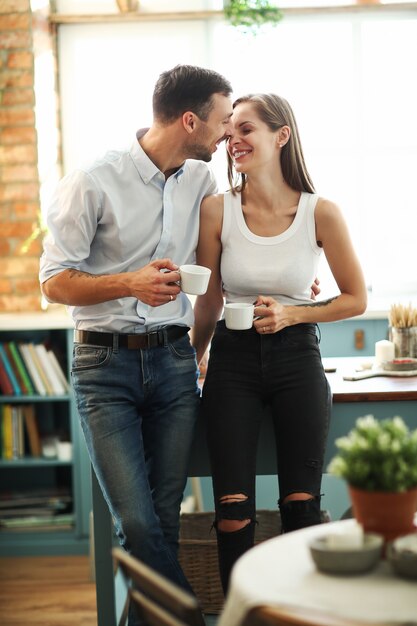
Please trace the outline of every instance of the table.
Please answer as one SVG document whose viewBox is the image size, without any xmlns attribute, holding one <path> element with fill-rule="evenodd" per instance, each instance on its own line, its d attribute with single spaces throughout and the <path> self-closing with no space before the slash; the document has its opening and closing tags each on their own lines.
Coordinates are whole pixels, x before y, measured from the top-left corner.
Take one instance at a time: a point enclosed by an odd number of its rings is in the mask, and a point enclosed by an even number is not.
<svg viewBox="0 0 417 626">
<path fill-rule="evenodd" d="M 415 581 L 403 579 L 393 574 L 389 562 L 381 560 L 375 570 L 355 576 L 333 576 L 317 571 L 307 546 L 312 539 L 351 526 L 355 520 L 344 520 L 307 528 L 276 537 L 260 544 L 242 556 L 233 568 L 229 593 L 217 626 L 240 626 L 248 610 L 254 606 L 265 605 L 285 606 L 286 610 L 308 609 L 332 616 L 372 623 L 417 625 L 417 586 Z"/>
<path fill-rule="evenodd" d="M 335 372 L 326 374 L 332 390 L 333 402 L 332 415 L 325 460 L 325 466 L 337 452 L 334 442 L 336 438 L 345 434 L 354 426 L 357 417 L 372 413 L 379 419 L 401 415 L 411 428 L 417 429 L 417 377 L 401 378 L 378 377 L 355 381 L 344 381 L 343 376 L 350 373 L 364 361 L 369 361 L 371 357 L 355 357 L 341 358 L 323 358 L 325 368 L 336 368 Z M 98 626 L 116 626 L 116 602 L 111 554 L 112 540 L 110 515 L 93 472 L 92 482 L 97 603 Z M 263 422 L 258 449 L 257 474 L 262 475 L 276 474 L 276 457 L 272 422 L 267 415 Z M 210 476 L 210 467 L 203 426 L 200 422 L 197 427 L 190 465 L 189 476 Z"/>
</svg>

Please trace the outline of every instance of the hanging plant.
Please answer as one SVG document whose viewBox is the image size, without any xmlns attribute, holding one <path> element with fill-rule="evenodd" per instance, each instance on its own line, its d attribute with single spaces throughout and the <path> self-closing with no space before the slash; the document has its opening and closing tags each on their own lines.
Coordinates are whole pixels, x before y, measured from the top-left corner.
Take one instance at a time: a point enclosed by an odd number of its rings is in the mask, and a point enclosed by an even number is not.
<svg viewBox="0 0 417 626">
<path fill-rule="evenodd" d="M 247 30 L 255 31 L 265 24 L 269 24 L 276 25 L 283 17 L 282 13 L 278 7 L 270 3 L 269 0 L 225 0 L 224 7 L 224 13 L 226 18 L 230 24 L 236 27 L 242 27 Z"/>
</svg>

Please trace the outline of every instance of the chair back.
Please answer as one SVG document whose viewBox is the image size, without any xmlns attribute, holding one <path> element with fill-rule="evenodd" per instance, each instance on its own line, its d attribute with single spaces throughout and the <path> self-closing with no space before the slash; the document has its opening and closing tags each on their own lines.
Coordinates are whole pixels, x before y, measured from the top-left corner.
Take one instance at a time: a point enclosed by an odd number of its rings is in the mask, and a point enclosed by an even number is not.
<svg viewBox="0 0 417 626">
<path fill-rule="evenodd" d="M 139 560 L 120 548 L 114 548 L 112 552 L 114 561 L 121 570 L 128 585 L 130 602 L 134 603 L 139 616 L 152 626 L 205 626 L 205 622 L 198 602 L 196 598 Z"/>
</svg>

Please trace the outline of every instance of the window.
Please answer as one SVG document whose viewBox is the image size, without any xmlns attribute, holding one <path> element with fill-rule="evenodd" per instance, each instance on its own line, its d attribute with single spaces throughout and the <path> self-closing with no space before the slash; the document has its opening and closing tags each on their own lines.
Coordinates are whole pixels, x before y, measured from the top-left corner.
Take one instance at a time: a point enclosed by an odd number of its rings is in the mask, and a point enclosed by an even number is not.
<svg viewBox="0 0 417 626">
<path fill-rule="evenodd" d="M 384 10 L 382 5 L 378 11 L 311 13 L 289 13 L 276 28 L 266 28 L 256 37 L 245 35 L 226 25 L 222 19 L 61 25 L 59 29 L 59 52 L 63 133 L 64 165 L 66 171 L 106 149 L 129 143 L 138 127 L 151 122 L 151 96 L 155 81 L 160 72 L 177 63 L 190 63 L 215 68 L 230 79 L 236 96 L 252 91 L 273 91 L 287 98 L 295 110 L 308 167 L 318 192 L 340 204 L 346 218 L 373 296 L 393 298 L 417 298 L 417 274 L 414 255 L 417 226 L 417 211 L 413 182 L 417 168 L 417 95 L 415 88 L 415 60 L 417 56 L 417 15 L 410 9 Z M 220 188 L 227 188 L 223 149 L 212 160 Z M 324 263 L 320 273 L 324 295 L 334 294 Z"/>
</svg>

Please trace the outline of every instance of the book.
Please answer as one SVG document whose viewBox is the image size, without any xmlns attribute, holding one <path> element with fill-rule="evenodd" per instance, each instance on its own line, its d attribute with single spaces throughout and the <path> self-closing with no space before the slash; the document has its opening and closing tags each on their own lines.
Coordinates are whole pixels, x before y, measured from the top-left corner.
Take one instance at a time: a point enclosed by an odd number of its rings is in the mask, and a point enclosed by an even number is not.
<svg viewBox="0 0 417 626">
<path fill-rule="evenodd" d="M 3 347 L 8 358 L 10 364 L 12 368 L 17 381 L 23 395 L 28 395 L 28 389 L 18 368 L 10 347 L 10 342 L 3 343 Z"/>
<path fill-rule="evenodd" d="M 19 349 L 30 374 L 36 390 L 39 395 L 43 396 L 47 395 L 46 389 L 43 383 L 42 379 L 39 374 L 36 366 L 32 358 L 31 353 L 29 349 L 29 344 L 25 344 L 21 343 L 23 344 L 19 344 Z"/>
<path fill-rule="evenodd" d="M 70 493 L 61 492 L 58 490 L 51 490 L 51 493 L 42 493 L 42 490 L 36 491 L 29 494 L 24 491 L 13 491 L 10 493 L 2 493 L 0 499 L 0 516 L 2 516 L 3 512 L 12 509 L 17 509 L 22 510 L 28 507 L 35 507 L 45 509 L 49 511 L 62 511 L 71 508 L 72 504 L 72 497 Z"/>
<path fill-rule="evenodd" d="M 32 343 L 29 343 L 28 346 L 31 357 L 39 376 L 42 380 L 42 382 L 46 391 L 46 395 L 54 395 L 53 389 L 50 382 L 46 375 L 43 364 L 40 361 L 38 353 L 36 349 L 36 345 Z"/>
<path fill-rule="evenodd" d="M 3 344 L 0 342 L 0 358 L 4 365 L 5 369 L 13 387 L 13 395 L 19 395 L 17 396 L 23 395 L 19 385 L 18 380 L 17 380 L 12 367 L 10 363 Z"/>
<path fill-rule="evenodd" d="M 26 393 L 29 395 L 33 395 L 35 393 L 33 384 L 30 378 L 30 376 L 24 363 L 21 356 L 16 344 L 14 341 L 10 341 L 9 344 L 10 351 L 15 362 L 18 370 L 23 380 L 24 385 L 27 389 Z"/>
<path fill-rule="evenodd" d="M 18 516 L 0 520 L 0 527 L 7 528 L 7 530 L 21 529 L 25 529 L 29 530 L 33 528 L 37 531 L 40 530 L 59 530 L 72 528 L 74 524 L 74 514 L 68 514 L 46 515 Z"/>
<path fill-rule="evenodd" d="M 0 523 L 4 520 L 12 518 L 21 518 L 30 517 L 35 515 L 38 517 L 51 517 L 51 510 L 47 508 L 43 509 L 36 507 L 25 507 L 9 508 L 0 510 Z"/>
<path fill-rule="evenodd" d="M 65 392 L 69 392 L 70 387 L 69 383 L 55 354 L 50 348 L 47 352 L 50 359 L 58 377 L 62 384 Z"/>
<path fill-rule="evenodd" d="M 43 524 L 39 523 L 28 525 L 24 525 L 18 524 L 4 526 L 0 523 L 0 531 L 4 531 L 16 533 L 21 533 L 34 532 L 38 533 L 43 532 L 47 533 L 54 532 L 64 532 L 73 530 L 73 523 L 69 523 L 49 524 L 47 523 Z"/>
<path fill-rule="evenodd" d="M 13 395 L 13 392 L 14 393 L 12 384 L 9 378 L 5 368 L 2 360 L 0 358 L 0 391 L 1 391 L 3 395 Z"/>
<path fill-rule="evenodd" d="M 53 511 L 65 504 L 67 508 L 72 502 L 72 497 L 69 487 L 61 487 L 33 488 L 27 491 L 20 490 L 4 491 L 0 491 L 0 511 L 5 508 L 14 507 L 36 506 L 53 508 Z"/>
<path fill-rule="evenodd" d="M 44 344 L 36 344 L 35 349 L 42 367 L 43 367 L 45 375 L 48 380 L 50 387 L 52 391 L 51 395 L 63 395 L 66 393 L 66 389 L 59 378 L 47 352 L 46 348 Z"/>
<path fill-rule="evenodd" d="M 22 458 L 24 455 L 24 449 L 23 426 L 23 416 L 22 411 L 20 406 L 14 405 L 12 407 L 12 459 L 16 460 Z"/>
<path fill-rule="evenodd" d="M 31 456 L 36 457 L 41 457 L 41 442 L 40 435 L 37 422 L 37 418 L 35 413 L 34 406 L 29 404 L 23 407 L 24 422 L 28 440 L 29 445 L 29 449 Z"/>
<path fill-rule="evenodd" d="M 0 509 L 0 521 L 13 517 L 27 517 L 35 515 L 40 517 L 45 516 L 60 515 L 69 513 L 72 509 L 72 499 L 68 501 L 65 501 L 58 498 L 52 498 L 48 499 L 44 499 L 39 502 L 35 502 L 29 505 L 21 503 L 24 501 L 18 499 L 6 506 L 2 506 Z"/>
<path fill-rule="evenodd" d="M 3 440 L 3 458 L 7 460 L 13 460 L 13 437 L 12 414 L 12 406 L 7 404 L 3 406 L 2 432 Z"/>
</svg>

